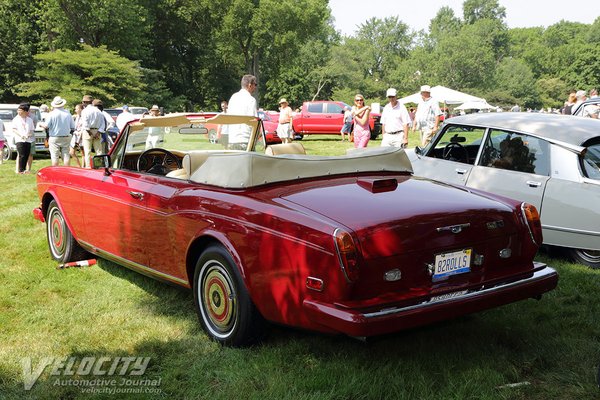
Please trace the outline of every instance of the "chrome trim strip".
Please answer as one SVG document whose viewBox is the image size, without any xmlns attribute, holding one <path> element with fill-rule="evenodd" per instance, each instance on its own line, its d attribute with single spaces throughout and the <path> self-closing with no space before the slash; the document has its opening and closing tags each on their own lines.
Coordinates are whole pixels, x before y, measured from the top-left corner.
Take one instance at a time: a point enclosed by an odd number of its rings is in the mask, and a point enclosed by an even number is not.
<svg viewBox="0 0 600 400">
<path fill-rule="evenodd" d="M 600 236 L 600 232 L 594 231 L 590 231 L 575 229 L 562 227 L 547 225 L 543 225 L 542 223 L 542 228 L 552 230 L 570 233 L 582 234 L 596 236 Z"/>
<path fill-rule="evenodd" d="M 388 309 L 370 313 L 362 314 L 366 318 L 376 318 L 419 309 L 428 307 L 435 304 L 441 304 L 453 302 L 459 300 L 463 300 L 480 296 L 511 288 L 519 287 L 520 285 L 540 280 L 555 272 L 556 271 L 550 267 L 546 266 L 535 272 L 533 276 L 526 279 L 504 284 L 502 284 L 489 288 L 467 293 L 463 295 L 435 301 L 428 300 L 418 304 L 401 308 Z"/>
<path fill-rule="evenodd" d="M 540 243 L 538 244 L 535 239 L 533 234 L 531 226 L 527 218 L 527 216 L 524 208 L 526 203 L 522 202 L 520 206 L 522 216 L 525 224 L 528 228 L 528 230 L 530 234 L 531 239 L 533 243 L 539 246 L 542 244 Z"/>
<path fill-rule="evenodd" d="M 336 239 L 338 231 L 343 231 L 342 229 L 338 228 L 336 228 L 333 233 L 332 236 L 336 251 L 338 260 L 340 267 L 343 272 L 345 278 L 348 283 L 352 283 L 352 280 L 350 279 L 343 262 L 339 247 Z"/>
<path fill-rule="evenodd" d="M 306 287 L 311 290 L 317 291 L 318 292 L 322 292 L 324 289 L 324 284 L 323 280 L 315 277 L 309 276 L 306 280 Z M 311 280 L 317 282 L 321 284 L 321 289 L 317 289 L 309 286 L 308 284 L 309 280 Z"/>
<path fill-rule="evenodd" d="M 172 276 L 150 268 L 146 266 L 133 262 L 105 251 L 97 248 L 86 242 L 82 241 L 78 241 L 81 246 L 107 260 L 114 262 L 127 268 L 143 271 L 149 274 L 157 276 L 164 279 L 184 285 L 188 285 L 190 283 L 188 281 Z"/>
</svg>

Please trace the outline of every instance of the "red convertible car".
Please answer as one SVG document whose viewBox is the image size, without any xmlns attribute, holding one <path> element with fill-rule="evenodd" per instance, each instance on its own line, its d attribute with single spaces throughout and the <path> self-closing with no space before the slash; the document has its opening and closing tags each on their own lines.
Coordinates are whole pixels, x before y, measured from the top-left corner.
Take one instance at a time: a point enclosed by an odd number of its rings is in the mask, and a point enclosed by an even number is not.
<svg viewBox="0 0 600 400">
<path fill-rule="evenodd" d="M 411 164 L 402 148 L 367 148 L 341 156 L 308 156 L 300 143 L 266 146 L 259 118 L 209 114 L 177 114 L 131 122 L 120 135 L 108 155 L 94 157 L 94 168 L 46 167 L 37 174 L 41 205 L 33 211 L 36 218 L 46 222 L 50 255 L 59 262 L 82 260 L 93 254 L 155 278 L 193 289 L 199 321 L 211 339 L 235 347 L 258 341 L 271 322 L 323 332 L 365 337 L 393 332 L 529 298 L 536 298 L 557 286 L 558 276 L 552 268 L 533 260 L 543 236 L 537 210 L 529 204 L 412 176 Z M 206 124 L 222 125 L 229 132 L 248 132 L 245 150 L 230 150 L 208 140 Z M 162 133 L 161 147 L 145 149 L 147 135 Z"/>
</svg>

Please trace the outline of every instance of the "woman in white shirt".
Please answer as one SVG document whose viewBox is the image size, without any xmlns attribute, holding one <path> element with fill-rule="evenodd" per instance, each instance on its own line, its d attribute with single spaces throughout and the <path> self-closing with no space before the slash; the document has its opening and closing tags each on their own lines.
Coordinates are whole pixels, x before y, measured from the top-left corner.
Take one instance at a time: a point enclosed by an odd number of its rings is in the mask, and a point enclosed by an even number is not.
<svg viewBox="0 0 600 400">
<path fill-rule="evenodd" d="M 18 156 L 16 166 L 16 172 L 20 174 L 29 173 L 31 166 L 31 162 L 28 163 L 31 153 L 31 147 L 35 140 L 33 119 L 29 115 L 30 104 L 26 103 L 21 103 L 17 109 L 18 115 L 12 120 L 12 124 Z"/>
</svg>

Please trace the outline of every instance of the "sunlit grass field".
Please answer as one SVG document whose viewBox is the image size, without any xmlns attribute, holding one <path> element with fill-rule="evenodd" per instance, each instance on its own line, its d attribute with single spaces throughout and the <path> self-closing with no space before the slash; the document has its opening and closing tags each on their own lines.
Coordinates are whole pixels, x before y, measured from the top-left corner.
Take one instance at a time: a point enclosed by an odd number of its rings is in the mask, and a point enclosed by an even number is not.
<svg viewBox="0 0 600 400">
<path fill-rule="evenodd" d="M 539 300 L 529 300 L 438 324 L 361 342 L 348 337 L 323 335 L 275 326 L 266 340 L 259 346 L 243 349 L 224 348 L 209 340 L 200 329 L 191 292 L 164 284 L 103 260 L 91 267 L 58 270 L 48 251 L 44 224 L 33 219 L 31 210 L 38 205 L 34 175 L 14 174 L 15 160 L 0 166 L 0 399 L 148 398 L 167 399 L 593 399 L 600 398 L 597 377 L 600 353 L 600 273 L 542 252 L 538 259 L 556 268 L 560 274 L 559 287 Z M 25 390 L 22 360 L 30 358 L 34 367 L 45 357 L 75 357 L 79 359 L 87 356 L 104 357 L 150 356 L 149 367 L 143 378 L 160 380 L 159 393 L 85 395 L 80 387 L 59 386 L 48 367 L 29 392 Z M 310 136 L 302 141 L 309 154 L 342 154 L 353 145 L 334 136 Z M 49 164 L 49 160 L 37 158 L 34 163 L 35 171 Z M 417 144 L 417 138 L 411 135 L 410 148 Z"/>
</svg>

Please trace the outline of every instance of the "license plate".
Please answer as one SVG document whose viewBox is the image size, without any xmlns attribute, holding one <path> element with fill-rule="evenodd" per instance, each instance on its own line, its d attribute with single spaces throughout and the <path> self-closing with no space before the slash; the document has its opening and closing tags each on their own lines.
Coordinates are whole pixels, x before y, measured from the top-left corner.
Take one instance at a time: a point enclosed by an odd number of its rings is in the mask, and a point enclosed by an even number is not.
<svg viewBox="0 0 600 400">
<path fill-rule="evenodd" d="M 442 279 L 454 275 L 470 272 L 470 265 L 472 249 L 464 249 L 458 251 L 436 255 L 435 259 L 433 279 L 436 280 Z"/>
</svg>

